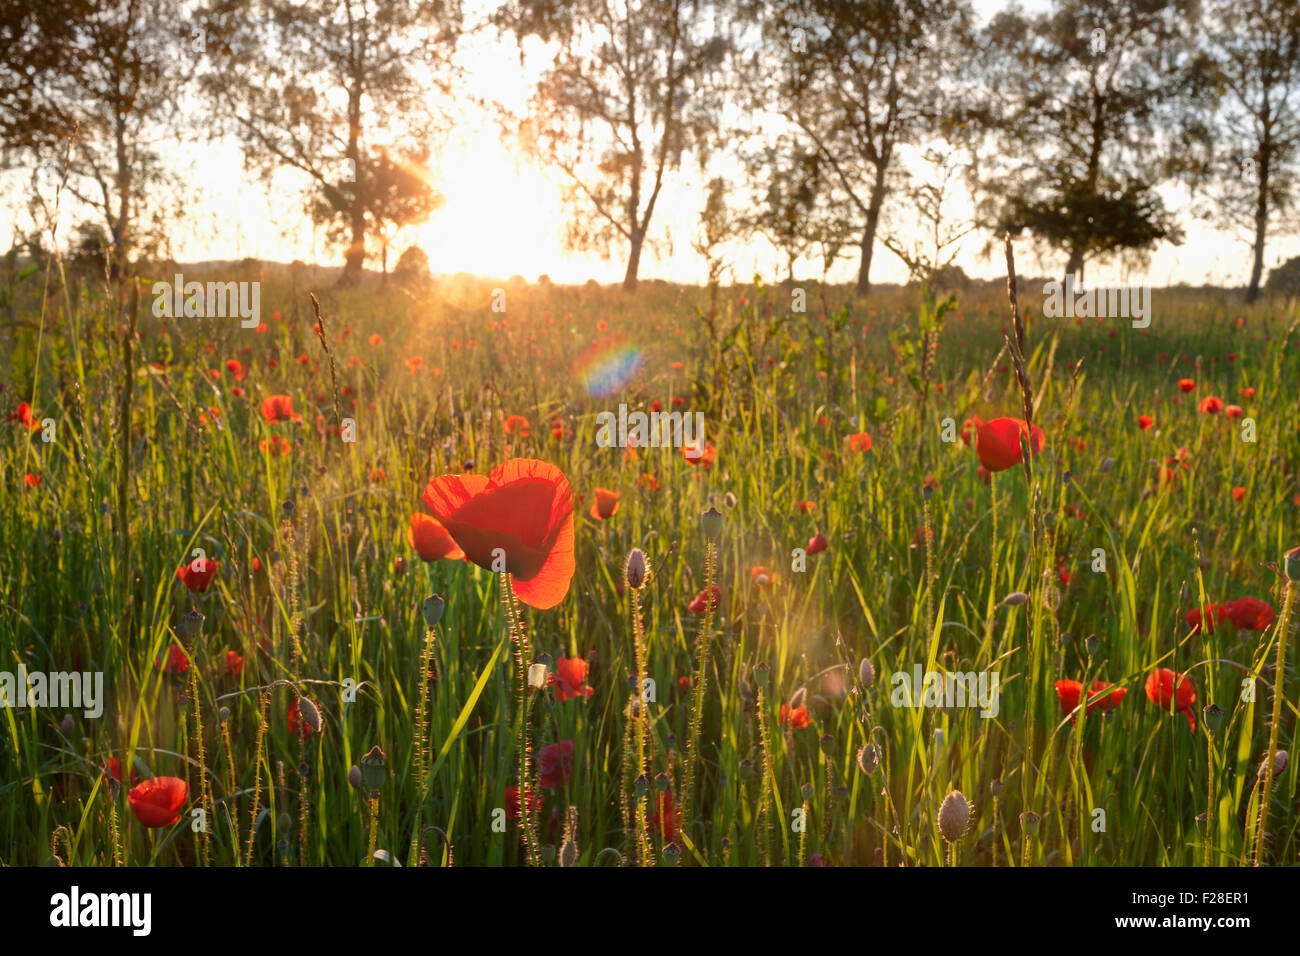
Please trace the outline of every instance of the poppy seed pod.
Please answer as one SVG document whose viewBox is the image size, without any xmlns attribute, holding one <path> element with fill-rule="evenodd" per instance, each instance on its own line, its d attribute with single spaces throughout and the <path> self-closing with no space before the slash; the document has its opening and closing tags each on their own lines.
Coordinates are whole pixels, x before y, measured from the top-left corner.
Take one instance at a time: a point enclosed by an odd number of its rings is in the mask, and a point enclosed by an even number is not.
<svg viewBox="0 0 1300 956">
<path fill-rule="evenodd" d="M 712 506 L 701 515 L 701 524 L 703 532 L 709 540 L 716 542 L 720 539 L 722 530 L 723 514 Z"/>
<path fill-rule="evenodd" d="M 665 772 L 660 772 L 655 776 L 654 781 L 655 789 L 659 792 L 666 792 L 669 788 L 671 784 L 671 780 Z"/>
<path fill-rule="evenodd" d="M 1022 830 L 1025 836 L 1031 837 L 1036 835 L 1041 817 L 1035 811 L 1025 811 L 1020 816 Z"/>
<path fill-rule="evenodd" d="M 950 843 L 955 843 L 960 839 L 970 821 L 970 809 L 968 801 L 960 791 L 952 790 L 944 799 L 940 807 L 938 815 L 938 827 L 943 838 Z"/>
<path fill-rule="evenodd" d="M 361 768 L 365 787 L 373 794 L 377 795 L 384 783 L 387 776 L 385 755 L 379 746 L 375 745 L 361 760 Z"/>
<path fill-rule="evenodd" d="M 806 783 L 801 786 L 801 797 L 804 802 L 811 800 L 814 792 L 813 786 L 809 783 Z"/>
<path fill-rule="evenodd" d="M 663 854 L 666 865 L 670 867 L 675 867 L 678 863 L 682 852 L 676 843 L 670 843 L 663 849 Z"/>
<path fill-rule="evenodd" d="M 422 606 L 423 614 L 427 626 L 431 629 L 435 627 L 442 618 L 445 608 L 445 601 L 440 595 L 432 594 L 425 598 Z"/>
<path fill-rule="evenodd" d="M 875 678 L 875 673 L 874 668 L 869 659 L 863 658 L 860 662 L 858 670 L 858 679 L 863 688 L 869 688 L 873 686 Z"/>
<path fill-rule="evenodd" d="M 1211 704 L 1203 708 L 1203 717 L 1206 728 L 1212 733 L 1216 733 L 1221 728 L 1223 721 L 1224 713 L 1223 709 L 1216 704 Z"/>
<path fill-rule="evenodd" d="M 994 778 L 990 783 L 990 791 L 993 797 L 996 799 L 1001 797 L 1004 791 L 1004 785 L 1001 778 Z"/>
<path fill-rule="evenodd" d="M 321 715 L 315 703 L 307 697 L 299 697 L 298 703 L 299 716 L 304 724 L 313 732 L 319 732 L 321 728 Z"/>
<path fill-rule="evenodd" d="M 545 664 L 539 663 L 534 663 L 529 666 L 527 678 L 527 682 L 530 689 L 539 690 L 546 686 L 547 676 L 547 668 Z"/>
<path fill-rule="evenodd" d="M 641 589 L 645 583 L 648 572 L 648 565 L 645 553 L 641 548 L 636 547 L 629 552 L 625 566 L 624 576 L 627 585 L 635 590 Z"/>
<path fill-rule="evenodd" d="M 1101 642 L 1099 637 L 1094 633 L 1088 635 L 1085 639 L 1085 649 L 1089 657 L 1092 658 L 1096 656 L 1100 648 Z"/>
<path fill-rule="evenodd" d="M 1293 583 L 1300 583 L 1300 547 L 1296 547 L 1286 551 L 1284 562 L 1286 578 Z"/>
<path fill-rule="evenodd" d="M 194 641 L 201 634 L 205 617 L 197 611 L 192 610 L 187 612 L 182 616 L 177 630 L 180 637 L 187 643 Z"/>
<path fill-rule="evenodd" d="M 764 662 L 758 662 L 752 669 L 752 676 L 755 684 L 760 688 L 765 687 L 770 676 L 770 667 Z"/>
</svg>

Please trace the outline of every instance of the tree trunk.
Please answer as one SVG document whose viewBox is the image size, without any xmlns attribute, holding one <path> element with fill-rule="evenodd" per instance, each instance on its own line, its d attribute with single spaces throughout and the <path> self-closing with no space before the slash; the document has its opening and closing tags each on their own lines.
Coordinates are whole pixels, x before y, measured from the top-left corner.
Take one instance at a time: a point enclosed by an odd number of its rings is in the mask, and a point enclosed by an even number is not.
<svg viewBox="0 0 1300 956">
<path fill-rule="evenodd" d="M 353 179 L 352 199 L 350 211 L 350 243 L 345 256 L 345 268 L 340 281 L 340 285 L 353 285 L 362 277 L 365 255 L 365 210 L 360 199 L 363 172 L 360 159 L 361 103 L 361 84 L 354 75 L 349 92 L 348 114 L 349 120 L 349 131 L 345 157 L 350 163 Z"/>
<path fill-rule="evenodd" d="M 639 265 L 645 234 L 643 230 L 634 230 L 631 237 L 631 246 L 622 287 L 625 292 L 633 292 L 637 289 Z"/>
<path fill-rule="evenodd" d="M 1084 257 L 1082 251 L 1076 247 L 1071 252 L 1066 268 L 1066 277 L 1074 276 L 1076 288 L 1082 288 L 1084 277 Z"/>
<path fill-rule="evenodd" d="M 351 241 L 346 253 L 344 274 L 341 279 L 341 285 L 353 285 L 361 279 L 365 255 L 365 219 L 364 212 L 355 201 L 351 214 Z"/>
<path fill-rule="evenodd" d="M 1253 261 L 1249 286 L 1246 297 L 1247 303 L 1253 303 L 1258 300 L 1263 269 L 1264 253 L 1268 213 L 1269 165 L 1269 145 L 1266 141 L 1260 151 L 1260 161 L 1258 165 L 1259 180 L 1255 216 L 1255 233 L 1253 249 Z"/>
<path fill-rule="evenodd" d="M 855 291 L 857 296 L 862 297 L 866 296 L 870 290 L 869 272 L 873 256 L 874 244 L 884 197 L 884 171 L 882 167 L 878 173 L 868 208 L 867 220 L 860 246 L 861 253 L 860 264 Z"/>
</svg>

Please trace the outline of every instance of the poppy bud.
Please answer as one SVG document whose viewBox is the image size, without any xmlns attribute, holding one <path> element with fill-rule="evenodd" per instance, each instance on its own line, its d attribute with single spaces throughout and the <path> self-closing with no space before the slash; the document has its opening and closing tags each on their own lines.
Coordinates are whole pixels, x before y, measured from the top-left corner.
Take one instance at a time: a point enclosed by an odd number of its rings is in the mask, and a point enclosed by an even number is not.
<svg viewBox="0 0 1300 956">
<path fill-rule="evenodd" d="M 321 728 L 321 715 L 315 703 L 307 697 L 300 697 L 298 701 L 299 709 L 299 715 L 305 725 L 313 732 L 319 732 Z"/>
<path fill-rule="evenodd" d="M 636 547 L 629 552 L 624 571 L 625 580 L 628 586 L 635 590 L 639 590 L 645 583 L 648 571 L 646 556 L 642 548 Z"/>
<path fill-rule="evenodd" d="M 727 508 L 730 509 L 734 508 L 737 504 L 737 498 L 733 492 L 728 491 L 724 498 L 724 503 Z"/>
<path fill-rule="evenodd" d="M 1104 473 L 1108 472 L 1113 468 L 1117 461 L 1112 457 L 1107 457 L 1100 463 L 1100 471 Z"/>
<path fill-rule="evenodd" d="M 1285 553 L 1285 573 L 1288 580 L 1294 583 L 1300 582 L 1300 547 L 1295 547 Z"/>
<path fill-rule="evenodd" d="M 716 543 L 721 538 L 722 524 L 722 513 L 717 510 L 716 507 L 711 506 L 710 509 L 702 514 L 701 519 L 702 528 L 707 538 Z"/>
<path fill-rule="evenodd" d="M 1033 811 L 1025 811 L 1020 816 L 1022 830 L 1025 836 L 1031 837 L 1035 835 L 1039 826 L 1040 818 L 1039 814 Z"/>
<path fill-rule="evenodd" d="M 383 752 L 379 746 L 375 745 L 361 760 L 361 765 L 363 780 L 366 787 L 373 795 L 377 795 L 386 780 L 386 759 Z"/>
<path fill-rule="evenodd" d="M 574 839 L 570 838 L 564 842 L 561 848 L 559 858 L 560 862 L 560 866 L 565 868 L 572 867 L 576 864 L 578 856 L 578 848 Z"/>
<path fill-rule="evenodd" d="M 534 663 L 529 666 L 527 678 L 527 682 L 530 689 L 539 690 L 546 686 L 547 676 L 547 668 L 545 664 L 538 663 Z"/>
<path fill-rule="evenodd" d="M 359 790 L 363 784 L 363 775 L 359 766 L 353 765 L 350 769 L 348 775 L 348 781 L 350 785 Z"/>
<path fill-rule="evenodd" d="M 938 815 L 938 827 L 943 838 L 950 843 L 955 843 L 960 839 L 970 821 L 970 808 L 967 800 L 960 791 L 953 790 L 944 799 L 940 807 Z"/>
<path fill-rule="evenodd" d="M 1211 704 L 1203 708 L 1203 716 L 1205 725 L 1210 732 L 1214 733 L 1218 731 L 1222 725 L 1224 713 L 1221 707 L 1215 704 Z"/>
<path fill-rule="evenodd" d="M 1275 778 L 1285 772 L 1288 762 L 1288 752 L 1280 750 L 1274 753 L 1272 762 L 1274 779 Z M 1269 761 L 1266 759 L 1261 762 L 1258 773 L 1258 777 L 1262 780 L 1266 777 L 1266 771 Z"/>
<path fill-rule="evenodd" d="M 445 601 L 440 595 L 432 594 L 423 599 L 423 615 L 427 625 L 430 629 L 434 628 L 440 621 L 445 609 Z"/>
<path fill-rule="evenodd" d="M 1015 591 L 1010 593 L 1003 599 L 1002 604 L 1010 606 L 1017 606 L 1025 604 L 1028 600 L 1028 596 L 1025 592 Z"/>
<path fill-rule="evenodd" d="M 760 662 L 753 667 L 752 672 L 754 683 L 761 688 L 766 686 L 770 675 L 770 667 L 764 662 Z"/>
<path fill-rule="evenodd" d="M 856 760 L 858 766 L 862 773 L 869 776 L 874 774 L 879 767 L 879 748 L 873 743 L 868 742 L 858 749 Z"/>
<path fill-rule="evenodd" d="M 75 731 L 75 721 L 71 714 L 66 714 L 60 724 L 60 731 L 65 738 L 71 739 Z"/>
<path fill-rule="evenodd" d="M 861 685 L 865 688 L 869 688 L 873 686 L 875 678 L 875 672 L 873 667 L 868 659 L 864 658 L 860 662 L 858 672 L 858 678 Z"/>
<path fill-rule="evenodd" d="M 1085 649 L 1090 659 L 1095 657 L 1099 651 L 1101 642 L 1099 637 L 1095 633 L 1088 635 L 1085 639 Z"/>
<path fill-rule="evenodd" d="M 807 695 L 806 688 L 800 687 L 794 693 L 790 699 L 789 705 L 791 710 L 796 710 L 805 705 Z"/>
</svg>

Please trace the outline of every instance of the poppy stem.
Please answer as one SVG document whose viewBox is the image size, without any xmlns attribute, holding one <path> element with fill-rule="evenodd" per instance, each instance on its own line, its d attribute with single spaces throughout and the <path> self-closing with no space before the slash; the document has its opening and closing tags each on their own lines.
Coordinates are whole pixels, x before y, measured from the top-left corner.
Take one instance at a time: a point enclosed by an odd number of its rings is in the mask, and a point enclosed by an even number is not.
<svg viewBox="0 0 1300 956">
<path fill-rule="evenodd" d="M 519 780 L 521 832 L 524 842 L 528 865 L 535 865 L 536 849 L 531 815 L 526 810 L 526 795 L 529 777 L 529 714 L 531 701 L 527 684 L 528 651 L 526 634 L 523 627 L 517 601 L 512 588 L 508 572 L 502 571 L 500 575 L 503 603 L 506 609 L 508 626 L 514 650 L 518 683 L 517 702 L 520 721 L 519 738 Z"/>
<path fill-rule="evenodd" d="M 379 804 L 379 794 L 376 790 L 369 795 L 369 837 L 366 867 L 373 867 L 377 842 L 377 835 Z"/>
<path fill-rule="evenodd" d="M 199 833 L 199 839 L 203 866 L 210 866 L 209 832 L 206 820 L 212 816 L 212 801 L 208 786 L 203 735 L 202 715 L 197 676 L 197 662 L 190 667 L 191 676 L 189 689 L 194 713 L 194 737 L 199 766 L 199 788 L 200 802 L 205 822 Z"/>
<path fill-rule="evenodd" d="M 1273 778 L 1276 774 L 1275 757 L 1282 707 L 1287 642 L 1296 587 L 1294 583 L 1288 580 L 1281 614 L 1278 619 L 1276 633 L 1278 645 L 1274 676 L 1274 695 L 1268 747 L 1265 754 L 1264 781 L 1254 842 L 1254 867 L 1261 867 L 1263 859 L 1264 839 L 1269 810 Z"/>
<path fill-rule="evenodd" d="M 1214 838 L 1214 814 L 1215 798 L 1214 775 L 1215 760 L 1214 745 L 1214 733 L 1207 733 L 1207 800 L 1203 865 L 1208 868 L 1212 865 L 1211 842 Z"/>
<path fill-rule="evenodd" d="M 250 812 L 250 832 L 245 857 L 245 866 L 251 866 L 259 813 L 260 783 L 267 724 L 265 712 L 269 702 L 269 690 L 263 690 L 259 695 L 259 706 L 257 712 L 258 726 L 255 750 L 255 776 L 252 791 L 252 804 Z"/>
<path fill-rule="evenodd" d="M 703 717 L 711 641 L 713 611 L 717 598 L 714 590 L 715 568 L 715 546 L 712 540 L 706 540 L 706 559 L 705 610 L 702 624 L 697 640 L 697 670 L 693 700 L 689 740 L 690 751 L 687 763 L 681 811 L 686 815 L 687 825 L 693 818 L 692 803 L 693 787 L 698 760 L 699 738 Z"/>
<path fill-rule="evenodd" d="M 640 589 L 630 587 L 632 594 L 633 628 L 637 675 L 635 690 L 635 731 L 637 738 L 637 780 L 646 776 L 646 704 L 643 691 L 646 674 L 644 632 L 641 618 Z M 638 850 L 638 863 L 642 866 L 653 866 L 653 851 L 647 830 L 646 799 L 636 799 L 635 820 Z"/>
<path fill-rule="evenodd" d="M 428 757 L 427 753 L 428 739 L 428 723 L 429 673 L 435 636 L 434 628 L 427 628 L 424 641 L 420 673 L 420 694 L 415 728 L 417 756 L 417 791 L 419 795 L 416 811 L 416 834 L 407 865 L 416 865 L 420 857 L 423 829 L 424 796 L 427 783 Z"/>
</svg>

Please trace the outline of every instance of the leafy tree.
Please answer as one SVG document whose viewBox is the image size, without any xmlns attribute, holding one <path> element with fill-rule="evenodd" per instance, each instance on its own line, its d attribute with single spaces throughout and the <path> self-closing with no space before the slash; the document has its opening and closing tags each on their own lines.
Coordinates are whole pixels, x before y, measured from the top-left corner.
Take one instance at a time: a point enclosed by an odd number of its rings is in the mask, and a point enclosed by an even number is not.
<svg viewBox="0 0 1300 956">
<path fill-rule="evenodd" d="M 216 0 L 206 13 L 207 26 L 216 39 L 214 67 L 204 75 L 204 85 L 226 124 L 242 140 L 250 166 L 267 177 L 285 166 L 306 176 L 315 194 L 314 211 L 332 221 L 347 242 L 343 283 L 359 280 L 365 259 L 367 234 L 426 212 L 437 202 L 436 194 L 419 175 L 410 175 L 409 158 L 427 156 L 427 143 L 437 135 L 438 121 L 429 108 L 430 92 L 447 89 L 452 73 L 450 58 L 463 26 L 459 3 L 422 0 Z"/>
<path fill-rule="evenodd" d="M 1271 270 L 1265 287 L 1266 291 L 1272 294 L 1287 296 L 1300 296 L 1300 257 L 1293 257 L 1281 265 Z"/>
</svg>

